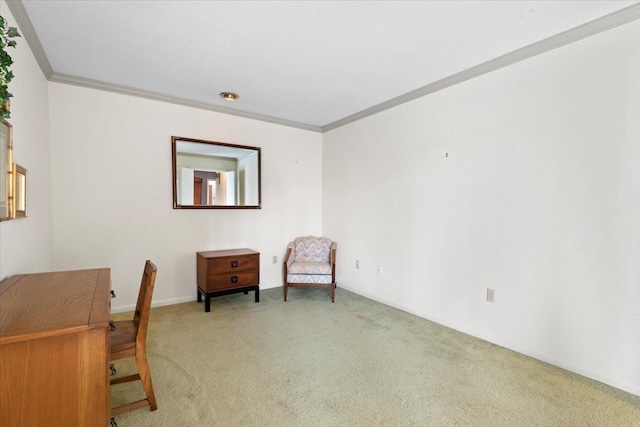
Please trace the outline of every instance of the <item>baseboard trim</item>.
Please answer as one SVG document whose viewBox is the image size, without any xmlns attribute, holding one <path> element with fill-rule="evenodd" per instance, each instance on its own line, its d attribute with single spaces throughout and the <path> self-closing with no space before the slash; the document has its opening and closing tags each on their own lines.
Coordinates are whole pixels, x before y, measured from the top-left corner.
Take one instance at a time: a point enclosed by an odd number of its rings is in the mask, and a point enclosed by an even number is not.
<svg viewBox="0 0 640 427">
<path fill-rule="evenodd" d="M 602 375 L 584 368 L 561 361 L 542 353 L 518 345 L 503 339 L 478 331 L 467 328 L 456 323 L 427 313 L 414 310 L 404 305 L 395 303 L 385 299 L 373 295 L 366 292 L 356 291 L 348 287 L 342 286 L 342 288 L 359 295 L 372 300 L 406 312 L 455 330 L 516 352 L 543 362 L 602 383 L 635 395 L 640 397 L 640 385 Z"/>
<path fill-rule="evenodd" d="M 167 299 L 159 300 L 153 300 L 151 306 L 152 308 L 165 306 L 179 304 L 183 303 L 196 301 L 195 288 L 194 286 L 193 295 Z M 111 313 L 115 314 L 133 311 L 135 309 L 135 305 L 126 305 L 116 306 L 112 305 Z M 278 287 L 283 287 L 280 285 L 260 285 L 260 291 L 262 291 Z"/>
<path fill-rule="evenodd" d="M 169 299 L 161 300 L 154 300 L 151 305 L 152 308 L 164 306 L 171 305 L 179 304 L 187 302 L 196 301 L 196 297 L 194 294 L 193 296 L 173 298 Z M 135 305 L 125 305 L 123 306 L 112 306 L 111 313 L 120 313 L 132 311 L 135 309 Z"/>
</svg>

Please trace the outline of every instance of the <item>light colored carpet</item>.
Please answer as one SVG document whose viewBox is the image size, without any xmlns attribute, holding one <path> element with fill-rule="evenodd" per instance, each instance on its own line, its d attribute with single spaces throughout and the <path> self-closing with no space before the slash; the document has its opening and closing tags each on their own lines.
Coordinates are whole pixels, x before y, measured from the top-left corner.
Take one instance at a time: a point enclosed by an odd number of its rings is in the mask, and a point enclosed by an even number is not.
<svg viewBox="0 0 640 427">
<path fill-rule="evenodd" d="M 289 302 L 282 302 L 282 288 L 261 291 L 261 303 L 253 303 L 253 293 L 233 295 L 212 299 L 212 312 L 204 313 L 204 304 L 194 302 L 152 309 L 148 342 L 149 359 L 159 410 L 152 412 L 144 408 L 115 417 L 119 427 L 136 426 L 162 427 L 197 426 L 598 426 L 640 426 L 640 398 L 340 289 L 333 305 L 325 289 L 290 289 Z M 112 387 L 112 404 L 143 397 L 139 382 Z M 129 361 L 118 361 L 118 375 L 129 373 L 134 367 Z M 118 314 L 115 319 L 129 318 L 132 314 Z"/>
</svg>

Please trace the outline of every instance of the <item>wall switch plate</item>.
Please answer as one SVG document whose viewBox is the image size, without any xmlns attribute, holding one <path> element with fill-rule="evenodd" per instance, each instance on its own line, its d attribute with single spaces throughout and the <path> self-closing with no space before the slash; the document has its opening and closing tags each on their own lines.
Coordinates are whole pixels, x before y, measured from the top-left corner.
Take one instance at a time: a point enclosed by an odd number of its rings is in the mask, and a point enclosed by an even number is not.
<svg viewBox="0 0 640 427">
<path fill-rule="evenodd" d="M 356 260 L 355 263 L 355 268 L 358 269 L 359 269 L 359 260 Z"/>
<path fill-rule="evenodd" d="M 487 288 L 486 295 L 486 301 L 493 303 L 495 303 L 495 290 L 490 288 Z"/>
<path fill-rule="evenodd" d="M 378 265 L 376 271 L 377 275 L 382 275 L 382 266 L 380 265 Z"/>
<path fill-rule="evenodd" d="M 274 255 L 272 258 L 272 263 L 276 264 L 277 262 L 277 255 Z"/>
</svg>

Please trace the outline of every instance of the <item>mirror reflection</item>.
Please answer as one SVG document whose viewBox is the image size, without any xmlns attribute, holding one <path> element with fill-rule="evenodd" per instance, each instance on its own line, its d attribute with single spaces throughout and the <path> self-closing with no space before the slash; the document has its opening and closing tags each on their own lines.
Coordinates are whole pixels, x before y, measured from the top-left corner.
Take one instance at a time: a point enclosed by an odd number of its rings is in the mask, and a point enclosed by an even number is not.
<svg viewBox="0 0 640 427">
<path fill-rule="evenodd" d="M 27 169 L 19 165 L 15 164 L 15 218 L 25 218 L 27 215 Z"/>
<path fill-rule="evenodd" d="M 173 190 L 174 208 L 179 209 L 185 208 L 198 209 L 250 208 L 259 209 L 261 205 L 261 182 L 260 171 L 261 165 L 260 148 L 240 145 L 178 137 L 172 137 L 173 173 Z"/>
</svg>

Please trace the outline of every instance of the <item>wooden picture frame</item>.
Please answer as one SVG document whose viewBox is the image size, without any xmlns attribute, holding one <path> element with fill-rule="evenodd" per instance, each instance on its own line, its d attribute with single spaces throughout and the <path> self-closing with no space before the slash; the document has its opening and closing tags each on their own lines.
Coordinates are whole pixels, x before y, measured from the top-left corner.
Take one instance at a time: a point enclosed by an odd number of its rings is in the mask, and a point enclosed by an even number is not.
<svg viewBox="0 0 640 427">
<path fill-rule="evenodd" d="M 172 136 L 172 159 L 173 209 L 261 209 L 261 147 L 250 146 L 182 137 Z"/>
<path fill-rule="evenodd" d="M 14 218 L 27 218 L 27 169 L 19 165 L 14 163 L 14 175 L 13 179 L 14 183 Z"/>
<path fill-rule="evenodd" d="M 3 119 L 0 123 L 0 221 L 8 220 L 13 218 L 13 160 L 12 127 L 10 123 Z"/>
</svg>

